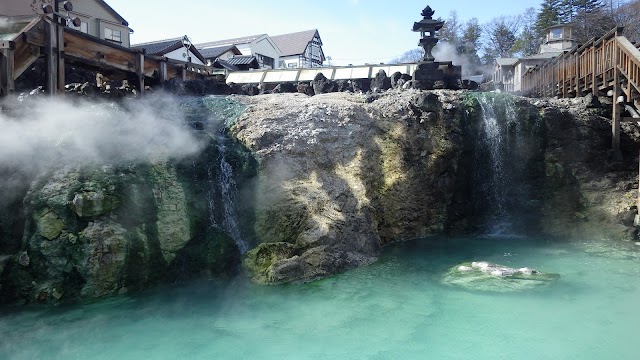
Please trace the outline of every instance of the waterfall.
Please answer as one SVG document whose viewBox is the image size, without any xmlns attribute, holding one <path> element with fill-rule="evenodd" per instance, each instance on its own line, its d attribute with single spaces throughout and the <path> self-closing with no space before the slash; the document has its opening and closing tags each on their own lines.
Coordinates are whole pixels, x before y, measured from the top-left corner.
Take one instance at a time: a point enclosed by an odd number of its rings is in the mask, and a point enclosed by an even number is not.
<svg viewBox="0 0 640 360">
<path fill-rule="evenodd" d="M 239 228 L 237 218 L 236 208 L 234 200 L 237 194 L 237 188 L 232 167 L 227 160 L 227 154 L 226 139 L 223 134 L 218 137 L 217 147 L 219 154 L 219 160 L 218 183 L 220 190 L 222 201 L 222 226 L 225 231 L 235 242 L 241 254 L 247 253 L 249 247 L 247 243 L 242 237 Z"/>
<path fill-rule="evenodd" d="M 516 108 L 512 98 L 504 96 L 495 96 L 491 94 L 481 94 L 477 96 L 481 111 L 481 121 L 477 130 L 474 157 L 474 180 L 477 211 L 482 212 L 485 231 L 488 235 L 497 236 L 510 235 L 514 232 L 513 225 L 513 218 L 514 190 L 519 186 L 517 172 L 520 167 L 514 163 L 517 158 L 515 154 L 517 142 L 516 136 L 518 123 Z"/>
</svg>

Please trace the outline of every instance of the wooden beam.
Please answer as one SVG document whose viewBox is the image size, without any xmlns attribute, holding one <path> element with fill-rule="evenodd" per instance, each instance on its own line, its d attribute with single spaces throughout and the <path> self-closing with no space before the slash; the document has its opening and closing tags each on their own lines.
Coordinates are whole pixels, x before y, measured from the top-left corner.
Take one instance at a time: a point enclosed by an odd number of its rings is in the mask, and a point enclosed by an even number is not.
<svg viewBox="0 0 640 360">
<path fill-rule="evenodd" d="M 622 160 L 622 156 L 620 148 L 620 130 L 621 110 L 621 106 L 618 102 L 618 98 L 620 95 L 620 72 L 617 65 L 619 56 L 619 53 L 617 49 L 614 52 L 614 57 L 613 62 L 614 66 L 613 93 L 612 126 L 612 144 L 613 156 L 614 160 Z"/>
<path fill-rule="evenodd" d="M 52 20 L 47 20 L 45 28 L 46 28 L 45 45 L 46 81 L 45 88 L 49 95 L 55 95 L 57 92 L 57 74 L 58 76 L 55 48 L 56 36 L 55 25 Z"/>
<path fill-rule="evenodd" d="M 56 51 L 57 73 L 57 89 L 61 95 L 65 93 L 66 78 L 65 80 L 65 58 L 64 49 L 65 45 L 64 40 L 64 27 L 59 24 L 56 24 Z"/>
<path fill-rule="evenodd" d="M 15 50 L 8 48 L 2 48 L 0 51 L 0 96 L 5 96 L 13 94 L 15 90 Z"/>
<path fill-rule="evenodd" d="M 592 94 L 594 97 L 598 95 L 598 91 L 596 79 L 596 51 L 595 42 L 593 42 L 592 53 L 592 60 L 591 58 L 592 64 L 592 75 L 591 73 L 592 79 L 592 85 L 591 83 L 592 90 Z"/>
</svg>

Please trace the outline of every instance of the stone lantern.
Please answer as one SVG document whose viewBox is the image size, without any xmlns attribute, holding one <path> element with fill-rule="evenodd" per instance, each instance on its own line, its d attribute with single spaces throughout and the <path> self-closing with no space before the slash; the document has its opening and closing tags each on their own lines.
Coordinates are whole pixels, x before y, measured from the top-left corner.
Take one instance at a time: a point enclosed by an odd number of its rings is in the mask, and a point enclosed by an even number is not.
<svg viewBox="0 0 640 360">
<path fill-rule="evenodd" d="M 422 62 L 434 62 L 435 60 L 432 54 L 432 50 L 439 40 L 436 36 L 436 32 L 442 29 L 444 22 L 442 21 L 432 19 L 435 12 L 429 5 L 422 12 L 423 19 L 421 21 L 414 23 L 413 32 L 421 32 L 421 38 L 418 45 L 424 49 L 424 56 Z"/>
<path fill-rule="evenodd" d="M 421 33 L 421 38 L 418 45 L 424 49 L 424 55 L 413 74 L 413 87 L 424 90 L 445 88 L 454 89 L 458 88 L 461 77 L 461 67 L 453 65 L 451 61 L 445 62 L 436 62 L 432 54 L 432 50 L 439 40 L 436 36 L 436 33 L 441 30 L 445 23 L 439 20 L 434 20 L 433 16 L 435 12 L 429 5 L 422 12 L 423 20 L 414 23 L 413 31 Z"/>
</svg>

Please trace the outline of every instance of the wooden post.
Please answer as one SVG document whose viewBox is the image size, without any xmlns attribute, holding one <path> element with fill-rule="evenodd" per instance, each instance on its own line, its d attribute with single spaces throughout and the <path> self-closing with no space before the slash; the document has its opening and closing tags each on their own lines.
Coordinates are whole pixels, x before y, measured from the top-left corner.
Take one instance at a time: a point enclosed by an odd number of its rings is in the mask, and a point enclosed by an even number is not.
<svg viewBox="0 0 640 360">
<path fill-rule="evenodd" d="M 640 224 L 640 185 L 638 188 L 638 192 L 637 197 L 638 195 L 637 202 L 637 213 L 635 217 L 634 224 L 634 226 L 639 226 Z M 640 170 L 639 172 L 639 176 L 638 178 L 640 182 Z M 639 162 L 639 171 L 640 169 L 640 160 Z M 639 156 L 639 161 L 640 159 L 640 154 Z"/>
<path fill-rule="evenodd" d="M 47 19 L 46 22 L 45 46 L 46 72 L 46 89 L 49 95 L 55 95 L 57 92 L 58 80 L 57 82 L 58 71 L 55 48 L 56 37 L 55 24 L 51 19 Z"/>
<path fill-rule="evenodd" d="M 596 81 L 596 46 L 595 42 L 592 42 L 592 85 L 592 94 L 594 97 L 598 95 L 598 91 Z"/>
<path fill-rule="evenodd" d="M 143 52 L 139 52 L 141 53 L 136 54 L 136 74 L 138 78 L 138 83 L 140 94 L 140 95 L 144 95 L 145 89 L 145 81 L 144 68 L 145 56 Z"/>
<path fill-rule="evenodd" d="M 574 81 L 575 87 L 575 97 L 577 97 L 581 96 L 580 83 L 580 55 L 578 51 L 576 51 L 574 57 L 575 55 L 575 83 Z"/>
<path fill-rule="evenodd" d="M 5 47 L 2 48 L 0 54 L 0 96 L 4 96 L 11 95 L 15 90 L 15 44 L 12 42 L 8 42 Z"/>
<path fill-rule="evenodd" d="M 182 66 L 182 71 L 181 78 L 182 76 L 182 81 L 186 81 L 187 77 L 187 73 L 186 64 L 183 68 Z"/>
<path fill-rule="evenodd" d="M 64 27 L 59 24 L 57 21 L 55 25 L 56 33 L 56 52 L 57 74 L 57 90 L 61 93 L 59 94 L 64 94 L 65 90 L 65 70 L 64 47 Z"/>
<path fill-rule="evenodd" d="M 160 63 L 160 78 L 161 84 L 164 84 L 165 81 L 167 81 L 167 65 L 166 60 L 163 59 Z"/>
<path fill-rule="evenodd" d="M 612 125 L 612 142 L 613 156 L 614 160 L 622 160 L 622 157 L 620 147 L 620 128 L 621 106 L 618 102 L 618 98 L 620 95 L 620 73 L 617 66 L 614 66 L 613 93 Z M 617 47 L 614 52 L 614 59 L 613 63 L 617 65 L 619 53 Z"/>
</svg>

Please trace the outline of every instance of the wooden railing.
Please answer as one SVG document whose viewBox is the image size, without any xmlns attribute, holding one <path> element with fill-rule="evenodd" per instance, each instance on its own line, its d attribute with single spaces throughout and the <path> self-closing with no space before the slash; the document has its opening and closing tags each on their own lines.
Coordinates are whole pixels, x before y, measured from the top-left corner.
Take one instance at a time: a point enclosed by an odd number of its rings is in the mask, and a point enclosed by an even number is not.
<svg viewBox="0 0 640 360">
<path fill-rule="evenodd" d="M 138 88 L 144 93 L 145 79 L 156 79 L 161 82 L 174 78 L 180 78 L 184 80 L 198 79 L 214 75 L 214 68 L 156 56 L 146 55 L 143 51 L 126 48 L 110 42 L 66 27 L 56 35 L 52 35 L 56 26 L 49 18 L 42 16 L 35 18 L 17 34 L 10 39 L 0 41 L 0 96 L 10 94 L 15 88 L 15 80 L 39 58 L 45 55 L 48 64 L 53 64 L 50 68 L 47 64 L 47 82 L 46 87 L 49 92 L 64 91 L 64 63 L 71 63 L 97 71 L 120 72 L 138 77 L 139 81 Z M 58 49 L 56 43 L 65 44 Z M 57 52 L 59 58 L 55 58 Z"/>
<path fill-rule="evenodd" d="M 523 90 L 531 96 L 551 97 L 556 96 L 567 97 L 582 96 L 588 93 L 596 95 L 601 91 L 611 89 L 618 68 L 627 74 L 635 74 L 636 78 L 635 84 L 638 84 L 638 67 L 640 63 L 640 54 L 631 43 L 622 36 L 622 28 L 615 28 L 599 39 L 593 39 L 584 45 L 555 58 L 541 65 L 531 68 L 523 76 Z M 630 92 L 626 95 L 631 96 Z"/>
</svg>

